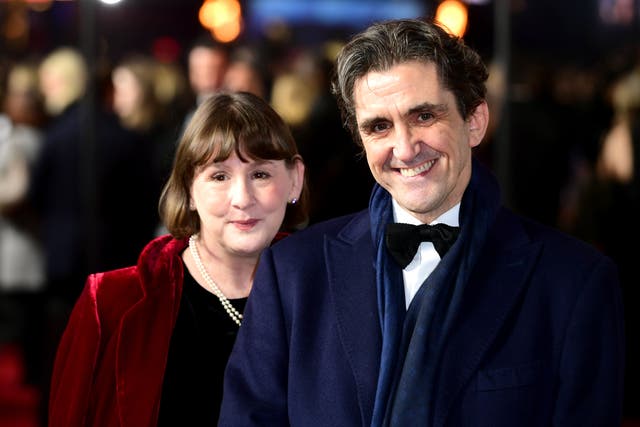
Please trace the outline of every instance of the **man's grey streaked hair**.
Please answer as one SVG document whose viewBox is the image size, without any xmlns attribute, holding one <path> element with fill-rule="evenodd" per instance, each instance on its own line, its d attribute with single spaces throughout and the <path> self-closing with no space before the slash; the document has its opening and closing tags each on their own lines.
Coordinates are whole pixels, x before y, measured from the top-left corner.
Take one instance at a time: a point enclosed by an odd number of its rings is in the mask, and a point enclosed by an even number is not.
<svg viewBox="0 0 640 427">
<path fill-rule="evenodd" d="M 487 70 L 479 54 L 464 43 L 462 39 L 449 33 L 436 23 L 415 19 L 403 19 L 380 22 L 372 25 L 361 33 L 354 36 L 342 49 L 337 57 L 335 73 L 332 84 L 332 92 L 336 97 L 345 126 L 351 133 L 357 144 L 362 145 L 356 122 L 353 90 L 357 81 L 370 72 L 386 71 L 396 65 L 411 61 L 417 61 L 436 64 L 440 83 L 455 96 L 459 112 L 465 120 L 484 100 L 486 95 L 485 82 L 488 76 Z"/>
</svg>

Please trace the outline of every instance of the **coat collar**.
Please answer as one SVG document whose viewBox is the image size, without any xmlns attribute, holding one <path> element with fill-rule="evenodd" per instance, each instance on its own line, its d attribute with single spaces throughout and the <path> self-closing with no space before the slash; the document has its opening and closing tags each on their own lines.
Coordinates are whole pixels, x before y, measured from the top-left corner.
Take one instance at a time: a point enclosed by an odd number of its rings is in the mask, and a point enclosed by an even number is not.
<svg viewBox="0 0 640 427">
<path fill-rule="evenodd" d="M 186 239 L 176 240 L 167 235 L 150 242 L 141 255 L 138 264 L 138 271 L 143 292 L 141 297 L 123 316 L 119 329 L 116 353 L 116 383 L 119 417 L 123 426 L 156 426 L 163 380 L 170 340 L 178 311 L 182 288 L 183 267 L 181 254 L 186 246 Z"/>
</svg>

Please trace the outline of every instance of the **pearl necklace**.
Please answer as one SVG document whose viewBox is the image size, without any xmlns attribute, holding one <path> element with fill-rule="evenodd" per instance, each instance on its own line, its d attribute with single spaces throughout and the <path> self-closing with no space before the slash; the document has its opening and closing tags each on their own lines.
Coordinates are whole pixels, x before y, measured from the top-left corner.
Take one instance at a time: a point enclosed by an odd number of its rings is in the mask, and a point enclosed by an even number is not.
<svg viewBox="0 0 640 427">
<path fill-rule="evenodd" d="M 206 284 L 213 293 L 217 296 L 225 310 L 236 324 L 240 327 L 243 316 L 231 304 L 223 293 L 211 278 L 207 272 L 201 260 L 196 244 L 196 234 L 190 236 L 189 241 L 189 246 L 190 252 L 201 275 L 204 279 Z"/>
</svg>

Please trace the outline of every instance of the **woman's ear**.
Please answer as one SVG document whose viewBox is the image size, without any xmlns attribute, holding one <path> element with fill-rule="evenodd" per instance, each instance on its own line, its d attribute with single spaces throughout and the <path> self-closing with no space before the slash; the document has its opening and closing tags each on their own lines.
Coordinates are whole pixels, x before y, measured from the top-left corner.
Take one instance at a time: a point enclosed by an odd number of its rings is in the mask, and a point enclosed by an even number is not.
<svg viewBox="0 0 640 427">
<path fill-rule="evenodd" d="M 467 124 L 469 133 L 469 145 L 472 147 L 479 145 L 484 137 L 489 123 L 489 112 L 487 103 L 484 101 L 478 105 L 467 120 Z"/>
<path fill-rule="evenodd" d="M 293 181 L 293 185 L 291 191 L 289 195 L 289 200 L 299 199 L 303 188 L 304 183 L 305 171 L 305 166 L 301 156 L 296 156 L 294 160 L 294 164 L 291 173 Z"/>
</svg>

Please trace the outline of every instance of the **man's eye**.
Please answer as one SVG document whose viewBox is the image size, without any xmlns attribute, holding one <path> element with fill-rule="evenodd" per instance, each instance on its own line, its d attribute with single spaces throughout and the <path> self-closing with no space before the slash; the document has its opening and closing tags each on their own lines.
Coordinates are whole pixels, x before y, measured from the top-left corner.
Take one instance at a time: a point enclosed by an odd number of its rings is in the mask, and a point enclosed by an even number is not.
<svg viewBox="0 0 640 427">
<path fill-rule="evenodd" d="M 432 120 L 434 117 L 435 116 L 431 113 L 425 112 L 421 113 L 417 116 L 418 121 L 423 122 Z"/>
<path fill-rule="evenodd" d="M 371 128 L 372 132 L 376 133 L 383 132 L 389 129 L 390 125 L 387 123 L 382 122 L 380 123 L 373 124 Z"/>
</svg>

